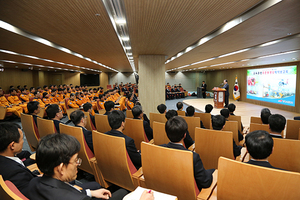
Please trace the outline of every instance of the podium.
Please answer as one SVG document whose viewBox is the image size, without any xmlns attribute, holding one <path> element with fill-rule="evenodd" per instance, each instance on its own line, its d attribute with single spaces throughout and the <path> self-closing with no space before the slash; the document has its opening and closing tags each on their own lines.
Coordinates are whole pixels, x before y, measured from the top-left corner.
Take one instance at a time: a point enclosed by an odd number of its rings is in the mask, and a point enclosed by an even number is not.
<svg viewBox="0 0 300 200">
<path fill-rule="evenodd" d="M 223 108 L 224 106 L 225 97 L 225 93 L 226 89 L 222 88 L 215 87 L 212 89 L 214 92 L 214 107 L 217 108 Z"/>
</svg>

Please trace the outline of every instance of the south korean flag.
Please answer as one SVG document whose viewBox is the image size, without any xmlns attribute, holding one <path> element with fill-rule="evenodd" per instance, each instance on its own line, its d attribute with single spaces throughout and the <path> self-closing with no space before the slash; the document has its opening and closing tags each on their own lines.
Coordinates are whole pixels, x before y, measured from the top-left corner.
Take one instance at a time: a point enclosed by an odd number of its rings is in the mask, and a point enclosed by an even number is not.
<svg viewBox="0 0 300 200">
<path fill-rule="evenodd" d="M 235 82 L 235 83 L 233 91 L 233 96 L 234 100 L 236 100 L 240 99 L 240 94 L 239 87 L 237 79 L 237 76 Z"/>
</svg>

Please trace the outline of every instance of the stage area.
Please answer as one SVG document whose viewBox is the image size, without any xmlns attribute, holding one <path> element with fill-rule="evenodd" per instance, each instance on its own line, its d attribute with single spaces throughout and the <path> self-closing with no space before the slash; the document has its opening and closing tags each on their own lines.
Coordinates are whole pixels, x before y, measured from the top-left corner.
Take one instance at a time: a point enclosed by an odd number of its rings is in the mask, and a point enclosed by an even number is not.
<svg viewBox="0 0 300 200">
<path fill-rule="evenodd" d="M 250 118 L 251 116 L 260 117 L 260 112 L 262 108 L 265 108 L 265 106 L 262 106 L 245 102 L 229 100 L 229 103 L 234 103 L 236 106 L 235 115 L 241 116 L 241 118 L 243 125 L 249 127 L 250 123 Z M 198 99 L 188 99 L 183 101 L 183 103 L 189 106 L 190 105 L 194 106 L 197 111 L 201 112 L 205 112 L 205 106 L 206 104 L 210 104 L 214 105 L 213 98 L 204 99 L 200 98 L 196 98 Z M 286 119 L 292 119 L 296 116 L 300 115 L 299 113 L 291 112 L 273 108 L 268 107 L 270 110 L 272 114 L 280 114 L 286 117 Z M 220 109 L 214 108 L 211 113 L 211 114 L 215 115 L 220 114 Z"/>
</svg>

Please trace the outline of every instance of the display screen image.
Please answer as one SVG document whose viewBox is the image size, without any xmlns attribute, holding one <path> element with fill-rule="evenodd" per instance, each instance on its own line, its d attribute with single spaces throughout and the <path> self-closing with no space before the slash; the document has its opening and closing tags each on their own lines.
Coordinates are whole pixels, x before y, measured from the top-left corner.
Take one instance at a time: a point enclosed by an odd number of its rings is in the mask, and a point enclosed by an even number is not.
<svg viewBox="0 0 300 200">
<path fill-rule="evenodd" d="M 247 70 L 247 99 L 250 99 L 285 105 L 291 106 L 295 106 L 296 79 L 297 66 L 285 66 L 287 67 L 264 68 L 255 69 L 251 69 Z"/>
</svg>

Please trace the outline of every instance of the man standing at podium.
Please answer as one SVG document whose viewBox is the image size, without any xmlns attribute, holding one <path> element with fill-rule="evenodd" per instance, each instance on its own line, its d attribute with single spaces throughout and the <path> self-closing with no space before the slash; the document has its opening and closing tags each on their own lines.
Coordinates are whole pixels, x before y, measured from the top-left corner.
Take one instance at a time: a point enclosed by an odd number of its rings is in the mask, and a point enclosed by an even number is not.
<svg viewBox="0 0 300 200">
<path fill-rule="evenodd" d="M 229 91 L 229 86 L 227 80 L 228 79 L 224 79 L 224 86 L 222 88 L 226 89 L 225 94 L 225 106 L 223 107 L 227 108 L 228 106 Z"/>
<path fill-rule="evenodd" d="M 204 80 L 202 83 L 202 87 L 201 85 L 202 89 L 202 94 L 203 98 L 206 98 L 206 94 L 207 86 Z"/>
</svg>

